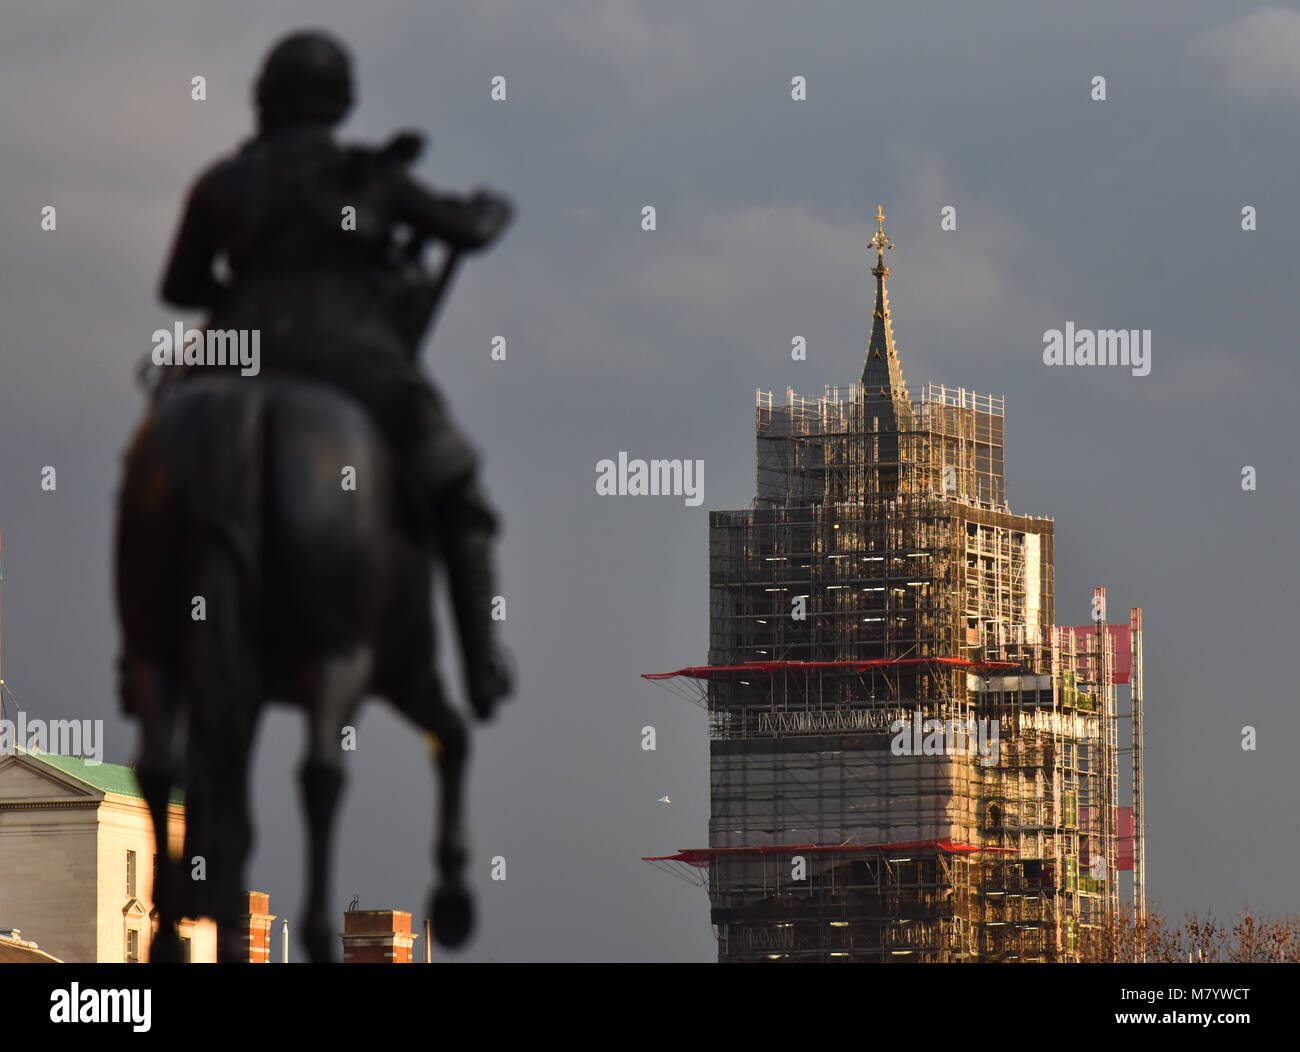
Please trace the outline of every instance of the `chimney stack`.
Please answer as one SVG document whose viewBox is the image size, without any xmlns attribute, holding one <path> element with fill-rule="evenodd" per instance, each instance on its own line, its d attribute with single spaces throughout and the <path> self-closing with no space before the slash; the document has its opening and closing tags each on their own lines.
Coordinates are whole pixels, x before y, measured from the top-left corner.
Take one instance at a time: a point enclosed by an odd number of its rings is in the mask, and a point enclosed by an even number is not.
<svg viewBox="0 0 1300 1052">
<path fill-rule="evenodd" d="M 389 909 L 377 910 L 352 909 L 344 913 L 345 929 L 342 934 L 344 963 L 413 963 L 413 945 L 418 936 L 412 933 L 410 912 Z"/>
<path fill-rule="evenodd" d="M 251 963 L 270 963 L 271 958 L 270 945 L 271 926 L 276 916 L 269 914 L 269 896 L 265 893 L 251 891 L 245 893 L 245 904 L 248 912 L 240 916 L 240 934 L 247 951 L 246 962 Z"/>
</svg>

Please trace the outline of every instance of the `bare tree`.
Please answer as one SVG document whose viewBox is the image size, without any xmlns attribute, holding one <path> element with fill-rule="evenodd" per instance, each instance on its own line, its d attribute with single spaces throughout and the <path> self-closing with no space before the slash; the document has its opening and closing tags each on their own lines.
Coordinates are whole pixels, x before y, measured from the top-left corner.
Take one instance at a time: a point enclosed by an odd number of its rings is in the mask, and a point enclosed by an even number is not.
<svg viewBox="0 0 1300 1052">
<path fill-rule="evenodd" d="M 1156 909 L 1150 909 L 1143 920 L 1137 921 L 1129 907 L 1123 907 L 1111 931 L 1104 928 L 1084 929 L 1080 940 L 1080 960 L 1091 963 L 1144 961 L 1151 963 L 1300 963 L 1300 917 L 1288 914 L 1276 919 L 1258 916 L 1246 905 L 1229 929 L 1217 921 L 1211 911 L 1201 915 L 1190 911 L 1175 925 Z"/>
</svg>

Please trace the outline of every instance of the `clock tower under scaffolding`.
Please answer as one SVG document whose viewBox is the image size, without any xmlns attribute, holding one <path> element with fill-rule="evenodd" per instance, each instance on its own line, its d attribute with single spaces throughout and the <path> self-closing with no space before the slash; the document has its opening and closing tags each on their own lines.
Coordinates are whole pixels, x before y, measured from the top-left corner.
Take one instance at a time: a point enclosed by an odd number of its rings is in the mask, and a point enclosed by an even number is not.
<svg viewBox="0 0 1300 1052">
<path fill-rule="evenodd" d="M 878 209 L 871 332 L 860 382 L 813 399 L 757 393 L 757 490 L 753 508 L 709 513 L 710 664 L 645 677 L 685 688 L 708 710 L 711 745 L 710 847 L 650 859 L 697 876 L 708 887 L 720 961 L 1065 961 L 1117 952 L 1121 872 L 1133 872 L 1127 902 L 1139 919 L 1145 911 L 1141 766 L 1141 610 L 1134 608 L 1126 625 L 1107 624 L 1104 588 L 1094 590 L 1091 625 L 1058 628 L 1054 621 L 1053 520 L 1011 513 L 1005 497 L 1003 398 L 932 384 L 910 398 L 894 342 L 883 254 L 893 248 Z M 1131 719 L 1130 802 L 1119 806 L 1119 720 Z M 1119 684 L 1127 684 L 1128 712 L 1118 713 Z"/>
</svg>

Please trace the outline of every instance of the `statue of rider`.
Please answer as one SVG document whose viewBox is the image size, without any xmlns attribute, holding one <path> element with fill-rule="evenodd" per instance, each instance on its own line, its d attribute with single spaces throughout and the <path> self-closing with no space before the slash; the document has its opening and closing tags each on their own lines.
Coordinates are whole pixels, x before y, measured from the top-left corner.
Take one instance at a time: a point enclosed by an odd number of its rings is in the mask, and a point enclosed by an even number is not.
<svg viewBox="0 0 1300 1052">
<path fill-rule="evenodd" d="M 474 711 L 485 718 L 510 688 L 507 666 L 492 637 L 491 605 L 495 592 L 489 549 L 498 524 L 477 482 L 476 456 L 454 424 L 442 398 L 417 367 L 418 346 L 443 286 L 412 263 L 426 238 L 443 242 L 455 253 L 480 250 L 497 239 L 512 218 L 512 207 L 505 198 L 485 192 L 463 198 L 435 193 L 414 181 L 408 170 L 422 144 L 408 132 L 379 149 L 341 146 L 331 134 L 355 101 L 350 56 L 339 42 L 323 32 L 300 32 L 286 37 L 270 51 L 256 85 L 257 135 L 199 177 L 190 194 L 160 289 L 164 299 L 177 307 L 207 309 L 209 328 L 260 330 L 260 364 L 263 374 L 297 373 L 338 385 L 367 408 L 395 454 L 399 475 L 415 493 L 405 515 L 412 529 L 437 545 L 445 565 Z"/>
</svg>

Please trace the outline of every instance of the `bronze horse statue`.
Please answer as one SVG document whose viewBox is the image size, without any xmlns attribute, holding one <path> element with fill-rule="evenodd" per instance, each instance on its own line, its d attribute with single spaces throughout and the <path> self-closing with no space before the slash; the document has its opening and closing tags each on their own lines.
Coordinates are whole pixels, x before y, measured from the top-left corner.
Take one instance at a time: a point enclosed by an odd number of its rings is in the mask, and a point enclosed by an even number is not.
<svg viewBox="0 0 1300 1052">
<path fill-rule="evenodd" d="M 167 383 L 127 449 L 115 540 L 117 607 L 123 635 L 119 685 L 123 709 L 141 722 L 136 774 L 152 816 L 158 846 L 154 894 L 159 926 L 150 959 L 168 961 L 180 956 L 175 923 L 183 917 L 212 917 L 219 927 L 218 960 L 240 960 L 244 953 L 236 928 L 252 841 L 248 764 L 260 714 L 270 699 L 290 704 L 307 715 L 307 748 L 298 776 L 308 827 L 308 889 L 303 938 L 312 961 L 331 959 L 329 860 L 343 776 L 341 735 L 363 695 L 383 696 L 433 739 L 440 798 L 434 855 L 439 879 L 428 910 L 439 943 L 461 945 L 473 927 L 462 799 L 469 731 L 444 693 L 436 669 L 431 590 L 439 562 L 451 586 L 471 708 L 483 720 L 508 690 L 508 673 L 489 670 L 488 648 L 468 623 L 483 620 L 477 561 L 489 533 L 490 512 L 478 513 L 482 535 L 450 528 L 424 535 L 412 522 L 441 512 L 412 499 L 412 472 L 384 427 L 402 405 L 438 408 L 413 363 L 415 350 L 445 294 L 460 251 L 487 245 L 509 223 L 510 204 L 485 192 L 463 202 L 424 192 L 401 171 L 419 149 L 409 135 L 376 153 L 340 150 L 323 130 L 351 104 L 350 68 L 341 45 L 322 34 L 295 34 L 272 51 L 258 88 L 264 131 L 231 161 L 215 168 L 194 191 L 163 289 L 179 305 L 214 305 L 259 322 L 283 309 L 325 324 L 319 331 L 345 333 L 370 285 L 362 278 L 375 253 L 315 220 L 344 200 L 370 199 L 365 216 L 385 215 L 409 228 L 392 273 L 401 279 L 393 329 L 410 348 L 411 364 L 353 351 L 332 379 L 313 378 L 310 368 L 272 369 L 255 377 L 195 368 L 179 383 Z M 185 845 L 168 844 L 166 807 L 174 787 L 186 792 Z M 416 267 L 426 236 L 445 240 L 453 247 L 439 276 Z M 220 250 L 246 275 L 229 290 L 210 279 L 210 256 Z M 476 502 L 447 500 L 444 523 L 471 522 Z M 311 285 L 321 258 L 341 268 L 328 292 Z M 300 340 L 280 352 L 312 364 L 315 348 Z M 445 440 L 425 462 L 436 462 L 457 444 Z M 387 238 L 387 220 L 371 224 L 372 238 Z M 383 375 L 365 371 L 381 360 L 394 362 Z M 284 297 L 266 298 L 284 274 Z"/>
<path fill-rule="evenodd" d="M 303 937 L 313 960 L 330 959 L 328 874 L 332 825 L 343 776 L 340 736 L 363 693 L 380 694 L 436 739 L 441 801 L 436 857 L 442 882 L 430 908 L 435 934 L 445 946 L 463 942 L 471 925 L 462 801 L 467 739 L 465 721 L 445 698 L 434 664 L 434 629 L 430 599 L 434 560 L 395 522 L 396 494 L 385 446 L 363 412 L 328 386 L 275 379 L 255 385 L 217 377 L 197 380 L 167 397 L 139 430 L 128 451 L 117 542 L 118 596 L 125 643 L 120 670 L 123 705 L 142 722 L 137 775 L 153 817 L 159 847 L 155 897 L 165 960 L 174 922 L 184 916 L 212 916 L 223 933 L 233 933 L 251 844 L 248 763 L 258 716 L 266 698 L 281 698 L 307 713 L 310 734 L 300 776 L 308 823 L 310 889 Z M 187 791 L 188 811 L 185 850 L 178 865 L 164 847 L 168 798 L 174 785 Z M 363 482 L 354 493 L 341 489 L 342 466 L 354 467 Z M 195 855 L 205 859 L 206 881 L 188 880 Z M 238 959 L 239 947 L 223 941 L 220 956 Z M 193 619 L 195 597 L 203 597 L 206 619 Z"/>
</svg>

